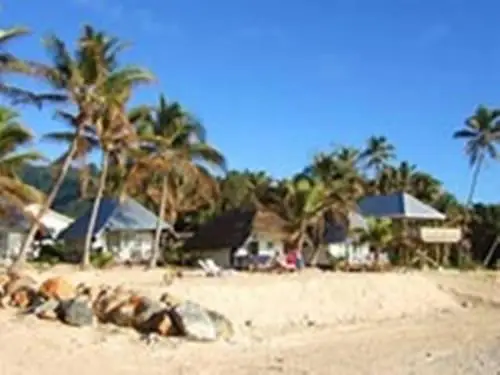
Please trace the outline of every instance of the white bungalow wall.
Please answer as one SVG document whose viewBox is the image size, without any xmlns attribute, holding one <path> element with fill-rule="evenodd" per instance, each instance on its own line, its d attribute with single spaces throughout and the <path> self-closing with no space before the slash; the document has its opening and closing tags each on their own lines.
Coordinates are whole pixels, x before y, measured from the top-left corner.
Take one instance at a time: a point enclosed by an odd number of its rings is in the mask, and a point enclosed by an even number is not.
<svg viewBox="0 0 500 375">
<path fill-rule="evenodd" d="M 113 254 L 117 260 L 121 261 L 134 260 L 147 260 L 150 256 L 154 240 L 154 233 L 151 231 L 125 231 L 121 232 L 112 232 L 106 234 L 106 249 Z"/>
<path fill-rule="evenodd" d="M 107 252 L 111 253 L 117 261 L 122 262 L 131 260 L 134 261 L 147 260 L 150 256 L 154 239 L 154 233 L 149 231 L 125 231 L 121 232 L 111 232 L 98 234 L 96 240 L 93 245 L 94 250 L 102 249 Z M 83 251 L 84 243 L 84 238 L 77 240 L 68 240 L 64 242 L 68 253 L 76 257 Z"/>
<path fill-rule="evenodd" d="M 340 243 L 332 243 L 328 244 L 320 249 L 317 260 L 317 264 L 321 266 L 331 266 L 334 258 L 342 258 L 347 260 L 351 263 L 356 263 L 360 259 L 367 259 L 370 253 L 368 245 L 355 246 L 346 242 Z M 306 260 L 311 259 L 312 253 L 312 249 L 304 249 L 304 256 Z"/>
<path fill-rule="evenodd" d="M 246 240 L 244 245 L 247 249 L 251 242 L 257 242 L 258 250 L 258 255 L 272 256 L 276 254 L 276 253 L 280 253 L 284 251 L 284 245 L 283 241 L 275 239 L 272 235 L 265 233 L 254 233 Z"/>
<path fill-rule="evenodd" d="M 259 255 L 273 256 L 278 252 L 284 251 L 284 244 L 282 241 L 274 239 L 271 235 L 263 233 L 254 233 L 245 241 L 242 247 L 248 249 L 250 243 L 254 241 L 257 242 Z M 195 255 L 198 257 L 205 259 L 212 259 L 218 265 L 223 268 L 227 269 L 232 267 L 231 260 L 231 249 L 227 248 L 217 249 L 204 250 Z"/>
<path fill-rule="evenodd" d="M 22 245 L 25 235 L 24 233 L 18 232 L 0 231 L 0 259 L 4 260 L 7 259 L 11 259 L 15 257 L 18 253 Z M 28 254 L 29 256 L 33 254 Z"/>
</svg>

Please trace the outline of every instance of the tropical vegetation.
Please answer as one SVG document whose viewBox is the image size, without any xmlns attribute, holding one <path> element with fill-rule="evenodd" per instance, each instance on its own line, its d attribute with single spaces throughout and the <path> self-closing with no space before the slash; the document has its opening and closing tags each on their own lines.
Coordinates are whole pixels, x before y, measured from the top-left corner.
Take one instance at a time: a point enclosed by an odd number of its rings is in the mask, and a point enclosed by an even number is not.
<svg viewBox="0 0 500 375">
<path fill-rule="evenodd" d="M 500 110 L 481 106 L 464 122 L 464 127 L 449 136 L 464 141 L 466 155 L 474 171 L 468 199 L 462 204 L 448 192 L 439 180 L 408 161 L 398 159 L 396 147 L 383 135 L 373 135 L 362 148 L 343 146 L 320 152 L 304 168 L 288 178 L 275 179 L 264 171 L 227 171 L 225 157 L 207 139 L 207 127 L 182 104 L 162 94 L 156 102 L 132 107 L 130 103 L 138 87 L 155 81 L 154 75 L 143 67 L 122 65 L 121 53 L 128 45 L 111 35 L 87 25 L 76 42 L 63 40 L 54 35 L 45 39 L 43 45 L 49 57 L 49 63 L 33 62 L 15 56 L 8 52 L 7 44 L 28 33 L 24 27 L 0 30 L 0 95 L 10 100 L 11 107 L 0 107 L 0 191 L 2 202 L 18 206 L 37 200 L 43 202 L 43 208 L 34 220 L 16 262 L 23 262 L 40 227 L 40 218 L 51 207 L 68 214 L 78 215 L 91 202 L 91 216 L 81 260 L 82 267 L 89 267 L 95 222 L 102 197 L 112 196 L 121 199 L 132 196 L 157 213 L 158 222 L 148 267 L 155 267 L 164 247 L 161 240 L 162 222 L 167 220 L 180 230 L 194 230 L 206 220 L 230 210 L 247 207 L 274 211 L 286 222 L 290 230 L 289 241 L 299 248 L 308 247 L 318 250 L 321 244 L 320 237 L 328 223 L 335 221 L 348 225 L 349 215 L 360 198 L 367 195 L 406 192 L 447 214 L 446 226 L 462 228 L 465 238 L 453 250 L 439 256 L 439 263 L 449 266 L 454 260 L 466 258 L 492 264 L 500 257 L 500 247 L 497 239 L 500 210 L 497 206 L 474 204 L 474 194 L 484 160 L 497 158 L 500 139 Z M 30 163 L 42 157 L 33 151 L 20 151 L 33 137 L 29 129 L 22 125 L 14 108 L 18 103 L 54 104 L 54 115 L 67 126 L 67 130 L 41 135 L 45 139 L 65 145 L 65 152 L 48 165 L 38 166 Z M 392 246 L 400 248 L 399 261 L 406 264 L 411 257 L 412 238 L 386 221 L 373 221 L 358 237 L 358 241 L 370 243 L 379 260 L 380 252 Z M 40 81 L 52 91 L 41 95 L 9 84 L 7 76 L 12 73 L 30 76 Z M 313 251 L 309 263 L 314 264 L 319 251 Z M 92 163 L 97 155 L 101 158 L 99 166 Z"/>
</svg>

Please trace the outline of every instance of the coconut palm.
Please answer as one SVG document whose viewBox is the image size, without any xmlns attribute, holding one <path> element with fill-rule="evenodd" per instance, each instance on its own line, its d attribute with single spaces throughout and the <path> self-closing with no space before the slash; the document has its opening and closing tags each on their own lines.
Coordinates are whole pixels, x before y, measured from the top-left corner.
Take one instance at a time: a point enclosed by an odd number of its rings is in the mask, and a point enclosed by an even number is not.
<svg viewBox="0 0 500 375">
<path fill-rule="evenodd" d="M 66 145 L 67 149 L 57 158 L 53 161 L 53 166 L 59 177 L 61 173 L 61 169 L 66 167 L 67 160 L 77 163 L 79 172 L 81 193 L 83 199 L 87 194 L 88 188 L 91 178 L 90 164 L 87 163 L 89 155 L 94 151 L 98 149 L 99 145 L 91 135 L 87 133 L 78 135 L 78 126 L 77 119 L 69 113 L 60 112 L 59 116 L 66 123 L 68 130 L 58 131 L 45 134 L 42 139 L 51 142 Z"/>
<path fill-rule="evenodd" d="M 6 82 L 5 76 L 12 74 L 16 74 L 36 76 L 41 73 L 37 70 L 38 65 L 21 59 L 14 55 L 8 51 L 8 46 L 11 42 L 29 34 L 29 29 L 22 27 L 11 27 L 13 28 L 0 29 L 0 95 L 10 100 L 13 104 L 22 103 L 32 103 L 39 106 L 44 100 L 63 100 L 59 95 L 50 95 L 36 94 L 32 92 L 12 85 Z"/>
<path fill-rule="evenodd" d="M 465 141 L 465 153 L 469 158 L 470 166 L 474 168 L 470 189 L 466 203 L 468 207 L 472 204 L 474 193 L 477 185 L 479 173 L 486 158 L 489 157 L 494 159 L 498 157 L 498 153 L 497 146 L 500 140 L 500 110 L 494 109 L 490 109 L 484 106 L 479 106 L 474 114 L 465 121 L 465 127 L 453 133 L 453 138 L 460 139 Z"/>
<path fill-rule="evenodd" d="M 221 153 L 206 142 L 206 132 L 202 124 L 191 115 L 177 102 L 168 103 L 165 97 L 161 94 L 157 107 L 153 108 L 148 117 L 142 119 L 139 124 L 141 138 L 144 146 L 150 153 L 144 160 L 150 175 L 152 170 L 158 171 L 161 176 L 161 195 L 158 213 L 158 220 L 153 247 L 148 267 L 153 268 L 157 263 L 161 233 L 161 224 L 164 219 L 167 205 L 169 201 L 175 206 L 174 200 L 178 191 L 173 187 L 188 183 L 186 181 L 201 179 L 207 182 L 211 179 L 198 164 L 209 165 L 225 169 L 225 160 Z M 169 195 L 169 187 L 174 189 Z"/>
<path fill-rule="evenodd" d="M 110 75 L 109 72 L 117 66 L 117 54 L 123 48 L 115 38 L 105 37 L 103 33 L 96 32 L 89 26 L 85 26 L 75 52 L 71 53 L 64 42 L 55 36 L 50 36 L 43 41 L 51 60 L 51 65 L 43 67 L 43 75 L 47 83 L 70 104 L 76 109 L 76 114 L 71 114 L 65 111 L 58 111 L 58 115 L 71 123 L 74 134 L 60 134 L 53 137 L 71 142 L 66 153 L 59 160 L 59 173 L 44 204 L 25 239 L 16 263 L 22 262 L 27 251 L 30 247 L 38 228 L 39 219 L 45 214 L 54 201 L 68 171 L 75 158 L 81 156 L 82 146 L 82 138 L 91 139 L 95 133 L 95 125 L 103 112 L 103 97 L 117 81 L 128 82 L 135 79 L 141 80 L 141 76 L 146 72 L 134 67 L 124 68 Z"/>
<path fill-rule="evenodd" d="M 384 166 L 386 166 L 389 162 L 395 158 L 395 147 L 391 144 L 390 144 L 385 136 L 373 136 L 368 139 L 366 147 L 364 151 L 360 155 L 361 160 L 365 161 L 365 168 L 374 170 L 376 176 L 378 176 Z"/>
<path fill-rule="evenodd" d="M 32 133 L 19 122 L 19 117 L 17 113 L 10 109 L 5 107 L 0 107 L 0 196 L 2 200 L 9 204 L 22 208 L 29 202 L 40 201 L 43 197 L 37 190 L 25 184 L 18 178 L 17 173 L 18 169 L 24 164 L 41 158 L 40 154 L 33 152 L 18 152 L 19 148 L 28 144 L 33 138 Z"/>
<path fill-rule="evenodd" d="M 380 255 L 382 251 L 387 251 L 389 247 L 393 244 L 394 239 L 392 223 L 390 219 L 381 219 L 367 218 L 367 228 L 358 228 L 354 230 L 354 233 L 356 238 L 356 242 L 360 244 L 368 244 L 374 253 L 374 266 L 379 268 Z"/>
<path fill-rule="evenodd" d="M 319 251 L 312 236 L 313 234 L 324 233 L 325 223 L 328 214 L 334 214 L 336 218 L 345 221 L 350 208 L 350 202 L 343 201 L 344 197 L 331 190 L 324 184 L 318 180 L 305 175 L 299 175 L 292 180 L 286 181 L 282 181 L 278 187 L 274 189 L 275 198 L 273 202 L 268 202 L 267 207 L 280 215 L 283 219 L 287 221 L 291 235 L 289 240 L 296 244 L 298 250 L 302 251 L 304 247 L 308 245 L 314 250 L 307 262 L 313 265 L 316 263 Z"/>
<path fill-rule="evenodd" d="M 432 205 L 440 198 L 443 193 L 443 189 L 441 181 L 435 178 L 430 174 L 419 171 L 415 171 L 411 177 L 411 187 L 409 193 L 418 199 L 428 204 Z"/>
<path fill-rule="evenodd" d="M 347 147 L 343 147 L 328 153 L 320 153 L 315 156 L 313 162 L 305 171 L 305 175 L 319 180 L 330 192 L 334 192 L 338 196 L 343 196 L 345 201 L 354 201 L 364 194 L 365 190 L 365 182 L 358 168 L 359 156 L 359 150 Z"/>
<path fill-rule="evenodd" d="M 90 266 L 90 253 L 98 211 L 105 191 L 111 158 L 119 159 L 125 150 L 133 150 L 138 147 L 138 142 L 134 128 L 130 121 L 126 106 L 135 88 L 139 85 L 151 83 L 155 78 L 149 71 L 136 67 L 126 67 L 121 69 L 108 72 L 104 81 L 96 93 L 100 100 L 100 107 L 94 119 L 94 125 L 88 132 L 95 142 L 99 144 L 101 151 L 101 168 L 97 192 L 93 203 L 84 244 L 84 249 L 81 263 L 82 269 Z"/>
<path fill-rule="evenodd" d="M 262 189 L 253 183 L 258 183 L 256 178 L 253 182 L 249 171 L 241 171 L 231 170 L 223 178 L 219 179 L 219 183 L 220 195 L 217 204 L 216 213 L 222 213 L 237 208 L 254 206 L 258 197 L 258 202 L 262 202 L 265 197 L 261 193 Z"/>
</svg>

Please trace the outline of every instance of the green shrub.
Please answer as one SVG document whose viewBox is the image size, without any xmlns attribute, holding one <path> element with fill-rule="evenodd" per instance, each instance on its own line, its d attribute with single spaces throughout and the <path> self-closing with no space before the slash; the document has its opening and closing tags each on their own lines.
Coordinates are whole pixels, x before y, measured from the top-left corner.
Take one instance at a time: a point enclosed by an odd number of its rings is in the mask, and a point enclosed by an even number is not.
<svg viewBox="0 0 500 375">
<path fill-rule="evenodd" d="M 64 261 L 64 246 L 60 244 L 55 244 L 53 245 L 45 245 L 41 247 L 39 254 L 35 261 L 39 263 L 47 263 L 51 266 Z"/>
<path fill-rule="evenodd" d="M 96 268 L 104 268 L 112 264 L 112 263 L 114 259 L 112 254 L 108 252 L 100 252 L 98 253 L 92 253 L 90 257 L 91 264 Z"/>
</svg>

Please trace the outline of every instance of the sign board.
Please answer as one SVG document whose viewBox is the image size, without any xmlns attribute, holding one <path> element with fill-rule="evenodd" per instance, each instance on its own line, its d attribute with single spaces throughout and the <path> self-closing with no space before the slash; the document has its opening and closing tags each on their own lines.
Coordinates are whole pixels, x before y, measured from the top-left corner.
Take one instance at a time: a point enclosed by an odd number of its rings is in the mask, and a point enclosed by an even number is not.
<svg viewBox="0 0 500 375">
<path fill-rule="evenodd" d="M 441 228 L 422 227 L 420 230 L 420 237 L 424 243 L 455 243 L 459 242 L 462 236 L 461 229 L 457 228 Z"/>
</svg>

